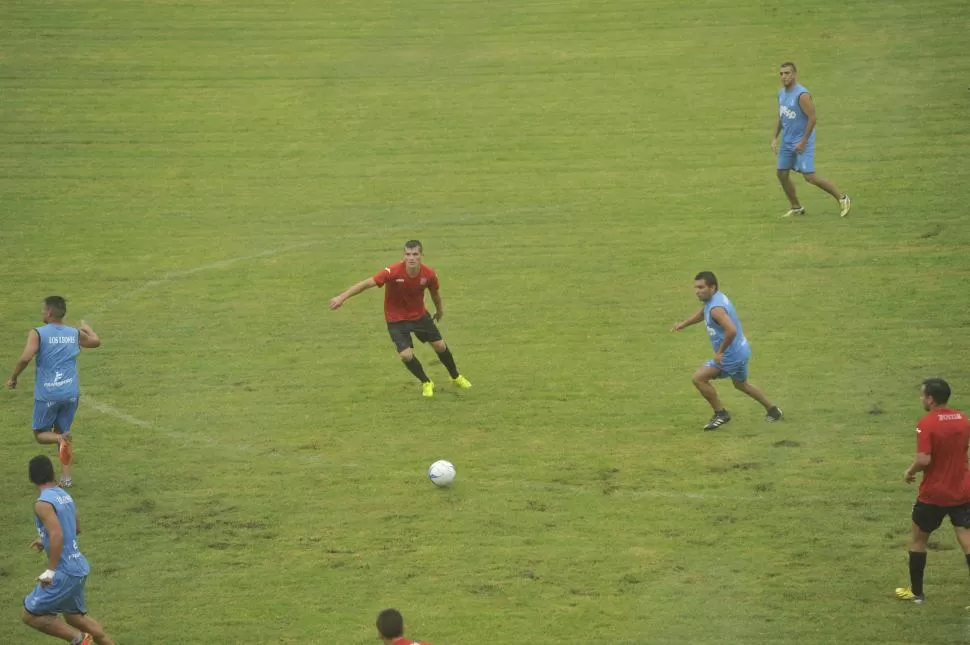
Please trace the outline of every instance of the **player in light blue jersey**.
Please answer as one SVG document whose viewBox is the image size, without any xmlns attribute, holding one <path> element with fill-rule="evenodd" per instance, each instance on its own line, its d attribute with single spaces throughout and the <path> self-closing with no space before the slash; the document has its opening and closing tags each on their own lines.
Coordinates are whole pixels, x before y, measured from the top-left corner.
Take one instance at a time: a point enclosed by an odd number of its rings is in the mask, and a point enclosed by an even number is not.
<svg viewBox="0 0 970 645">
<path fill-rule="evenodd" d="M 716 378 L 730 377 L 735 388 L 761 403 L 765 408 L 767 422 L 780 421 L 784 414 L 774 403 L 770 402 L 762 390 L 748 381 L 748 365 L 751 354 L 750 346 L 743 332 L 741 322 L 732 303 L 719 289 L 716 276 L 710 270 L 696 274 L 694 281 L 695 296 L 705 304 L 697 313 L 672 327 L 675 332 L 704 321 L 714 352 L 714 359 L 706 361 L 693 375 L 693 384 L 713 408 L 714 415 L 703 429 L 708 431 L 717 429 L 730 421 L 731 416 L 722 404 L 716 389 L 710 382 Z"/>
<path fill-rule="evenodd" d="M 48 457 L 41 455 L 30 460 L 28 471 L 30 481 L 37 487 L 39 495 L 34 505 L 35 522 L 39 537 L 30 546 L 36 550 L 46 552 L 48 562 L 46 570 L 38 577 L 34 590 L 24 599 L 23 622 L 36 630 L 76 645 L 113 645 L 113 641 L 107 636 L 99 623 L 87 614 L 85 598 L 85 583 L 91 568 L 79 548 L 77 536 L 81 532 L 74 499 L 54 482 L 54 465 Z M 64 623 L 57 618 L 59 614 L 64 616 Z"/>
<path fill-rule="evenodd" d="M 36 356 L 35 399 L 33 417 L 33 428 L 36 441 L 42 444 L 58 444 L 60 461 L 62 465 L 60 486 L 71 487 L 72 439 L 71 428 L 78 405 L 80 393 L 76 358 L 82 348 L 95 348 L 100 346 L 100 337 L 82 320 L 79 328 L 63 325 L 63 319 L 67 311 L 66 300 L 59 296 L 51 296 L 45 299 L 42 314 L 45 325 L 31 330 L 21 357 L 6 385 L 10 389 L 15 389 L 20 375 Z"/>
<path fill-rule="evenodd" d="M 799 202 L 794 185 L 789 176 L 791 170 L 801 173 L 807 182 L 820 188 L 834 197 L 840 203 L 840 214 L 843 218 L 850 212 L 851 200 L 847 194 L 840 191 L 829 181 L 815 174 L 814 166 L 816 113 L 809 90 L 796 82 L 797 69 L 793 62 L 784 62 L 779 69 L 783 87 L 778 91 L 779 117 L 774 130 L 771 145 L 773 151 L 777 156 L 777 175 L 792 208 L 783 216 L 788 217 L 805 214 L 805 210 Z M 779 133 L 782 140 L 779 146 Z"/>
</svg>

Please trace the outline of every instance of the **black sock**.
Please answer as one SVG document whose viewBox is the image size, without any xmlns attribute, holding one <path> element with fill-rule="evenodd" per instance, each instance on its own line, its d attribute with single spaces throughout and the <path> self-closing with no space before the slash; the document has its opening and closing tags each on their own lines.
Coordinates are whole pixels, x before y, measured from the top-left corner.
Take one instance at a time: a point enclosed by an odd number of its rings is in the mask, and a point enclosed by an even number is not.
<svg viewBox="0 0 970 645">
<path fill-rule="evenodd" d="M 969 568 L 970 566 L 970 554 L 966 554 L 966 558 L 968 566 Z"/>
<path fill-rule="evenodd" d="M 728 415 L 728 411 L 724 408 L 719 409 L 715 410 L 715 415 L 723 417 Z"/>
<path fill-rule="evenodd" d="M 927 556 L 926 552 L 915 552 L 909 551 L 909 565 L 911 584 L 911 590 L 914 595 L 919 596 L 923 596 L 923 579 Z"/>
<path fill-rule="evenodd" d="M 425 372 L 422 365 L 416 356 L 411 359 L 403 362 L 406 368 L 419 379 L 422 383 L 430 381 Z"/>
<path fill-rule="evenodd" d="M 452 379 L 457 378 L 460 374 L 456 366 L 454 358 L 449 348 L 446 347 L 444 351 L 438 353 L 439 359 L 448 371 Z"/>
</svg>

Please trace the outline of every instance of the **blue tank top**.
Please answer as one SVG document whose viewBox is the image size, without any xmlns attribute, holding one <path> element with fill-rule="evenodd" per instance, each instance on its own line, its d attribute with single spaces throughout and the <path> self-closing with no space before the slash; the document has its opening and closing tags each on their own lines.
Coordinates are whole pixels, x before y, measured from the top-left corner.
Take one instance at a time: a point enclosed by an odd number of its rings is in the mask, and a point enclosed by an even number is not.
<svg viewBox="0 0 970 645">
<path fill-rule="evenodd" d="M 89 563 L 79 549 L 77 538 L 76 508 L 72 497 L 65 491 L 58 487 L 52 487 L 41 491 L 38 501 L 51 504 L 54 508 L 63 536 L 63 550 L 55 571 L 76 577 L 83 577 L 88 575 L 90 571 Z M 49 556 L 50 544 L 49 537 L 43 524 L 35 513 L 35 521 L 39 535 L 45 550 Z"/>
<path fill-rule="evenodd" d="M 78 330 L 72 327 L 56 324 L 48 324 L 36 329 L 40 341 L 36 361 L 35 399 L 42 401 L 59 401 L 79 397 L 79 384 L 76 358 L 80 351 Z"/>
<path fill-rule="evenodd" d="M 711 310 L 715 308 L 723 308 L 736 328 L 736 335 L 733 341 L 725 351 L 722 363 L 727 365 L 745 361 L 750 358 L 751 350 L 743 331 L 742 326 L 734 307 L 730 300 L 719 290 L 704 306 L 704 317 L 707 329 L 714 351 L 718 352 L 725 336 L 725 330 L 711 317 Z"/>
<path fill-rule="evenodd" d="M 782 126 L 782 142 L 783 146 L 793 147 L 800 142 L 804 135 L 808 120 L 799 103 L 799 98 L 802 94 L 810 92 L 804 86 L 797 84 L 790 90 L 783 88 L 778 91 L 779 115 Z M 814 129 L 806 143 L 806 150 L 813 148 L 815 140 L 815 133 Z"/>
</svg>

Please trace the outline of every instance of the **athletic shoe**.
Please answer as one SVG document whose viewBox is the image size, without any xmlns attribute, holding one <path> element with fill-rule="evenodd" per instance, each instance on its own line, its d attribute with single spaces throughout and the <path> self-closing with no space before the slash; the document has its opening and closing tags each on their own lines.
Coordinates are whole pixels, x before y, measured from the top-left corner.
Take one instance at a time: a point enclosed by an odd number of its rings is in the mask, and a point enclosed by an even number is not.
<svg viewBox="0 0 970 645">
<path fill-rule="evenodd" d="M 782 411 L 778 406 L 774 406 L 768 410 L 765 419 L 768 422 L 773 422 L 782 420 L 785 417 Z"/>
<path fill-rule="evenodd" d="M 895 593 L 896 597 L 902 600 L 913 602 L 915 604 L 923 604 L 925 601 L 925 596 L 923 595 L 916 596 L 909 587 L 904 588 L 896 588 Z"/>
<path fill-rule="evenodd" d="M 94 645 L 95 643 L 94 639 L 92 635 L 84 632 L 80 645 Z"/>
<path fill-rule="evenodd" d="M 451 380 L 458 387 L 462 389 L 468 389 L 472 387 L 472 385 L 468 379 L 461 375 Z"/>
<path fill-rule="evenodd" d="M 71 442 L 59 438 L 59 459 L 61 464 L 69 466 L 72 462 L 72 447 Z"/>
<path fill-rule="evenodd" d="M 70 478 L 63 478 L 58 483 L 59 487 L 64 488 L 70 488 L 72 485 L 72 479 Z"/>
<path fill-rule="evenodd" d="M 707 424 L 702 428 L 706 431 L 711 431 L 715 430 L 729 422 L 730 422 L 731 418 L 730 414 L 726 410 L 719 413 L 715 413 Z"/>
<path fill-rule="evenodd" d="M 785 218 L 796 216 L 801 216 L 806 214 L 804 207 L 798 207 L 796 208 L 792 208 L 782 216 Z"/>
<path fill-rule="evenodd" d="M 849 214 L 851 207 L 851 200 L 848 194 L 844 194 L 839 200 L 841 209 L 840 214 L 841 217 L 845 217 Z"/>
<path fill-rule="evenodd" d="M 432 381 L 422 382 L 422 396 L 429 398 L 434 397 L 434 385 Z"/>
</svg>

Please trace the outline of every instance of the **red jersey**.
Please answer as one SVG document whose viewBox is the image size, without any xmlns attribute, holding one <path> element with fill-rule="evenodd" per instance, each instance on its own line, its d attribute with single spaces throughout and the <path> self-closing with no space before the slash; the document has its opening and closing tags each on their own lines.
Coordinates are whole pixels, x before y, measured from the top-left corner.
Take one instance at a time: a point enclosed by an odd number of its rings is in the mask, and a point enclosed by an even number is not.
<svg viewBox="0 0 970 645">
<path fill-rule="evenodd" d="M 431 644 L 418 641 L 413 641 L 407 638 L 402 637 L 392 641 L 391 645 L 429 645 Z"/>
<path fill-rule="evenodd" d="M 925 503 L 943 506 L 955 506 L 970 502 L 970 469 L 968 469 L 968 444 L 970 444 L 970 422 L 964 414 L 957 410 L 945 408 L 936 408 L 920 420 L 917 426 L 917 451 L 931 455 L 931 463 L 923 475 L 919 490 L 918 500 Z"/>
<path fill-rule="evenodd" d="M 386 322 L 394 322 L 416 320 L 428 313 L 424 300 L 424 290 L 429 289 L 433 291 L 439 290 L 438 278 L 434 270 L 427 266 L 421 265 L 418 275 L 414 277 L 409 276 L 403 261 L 383 269 L 372 277 L 379 287 L 385 287 L 384 309 Z"/>
</svg>

